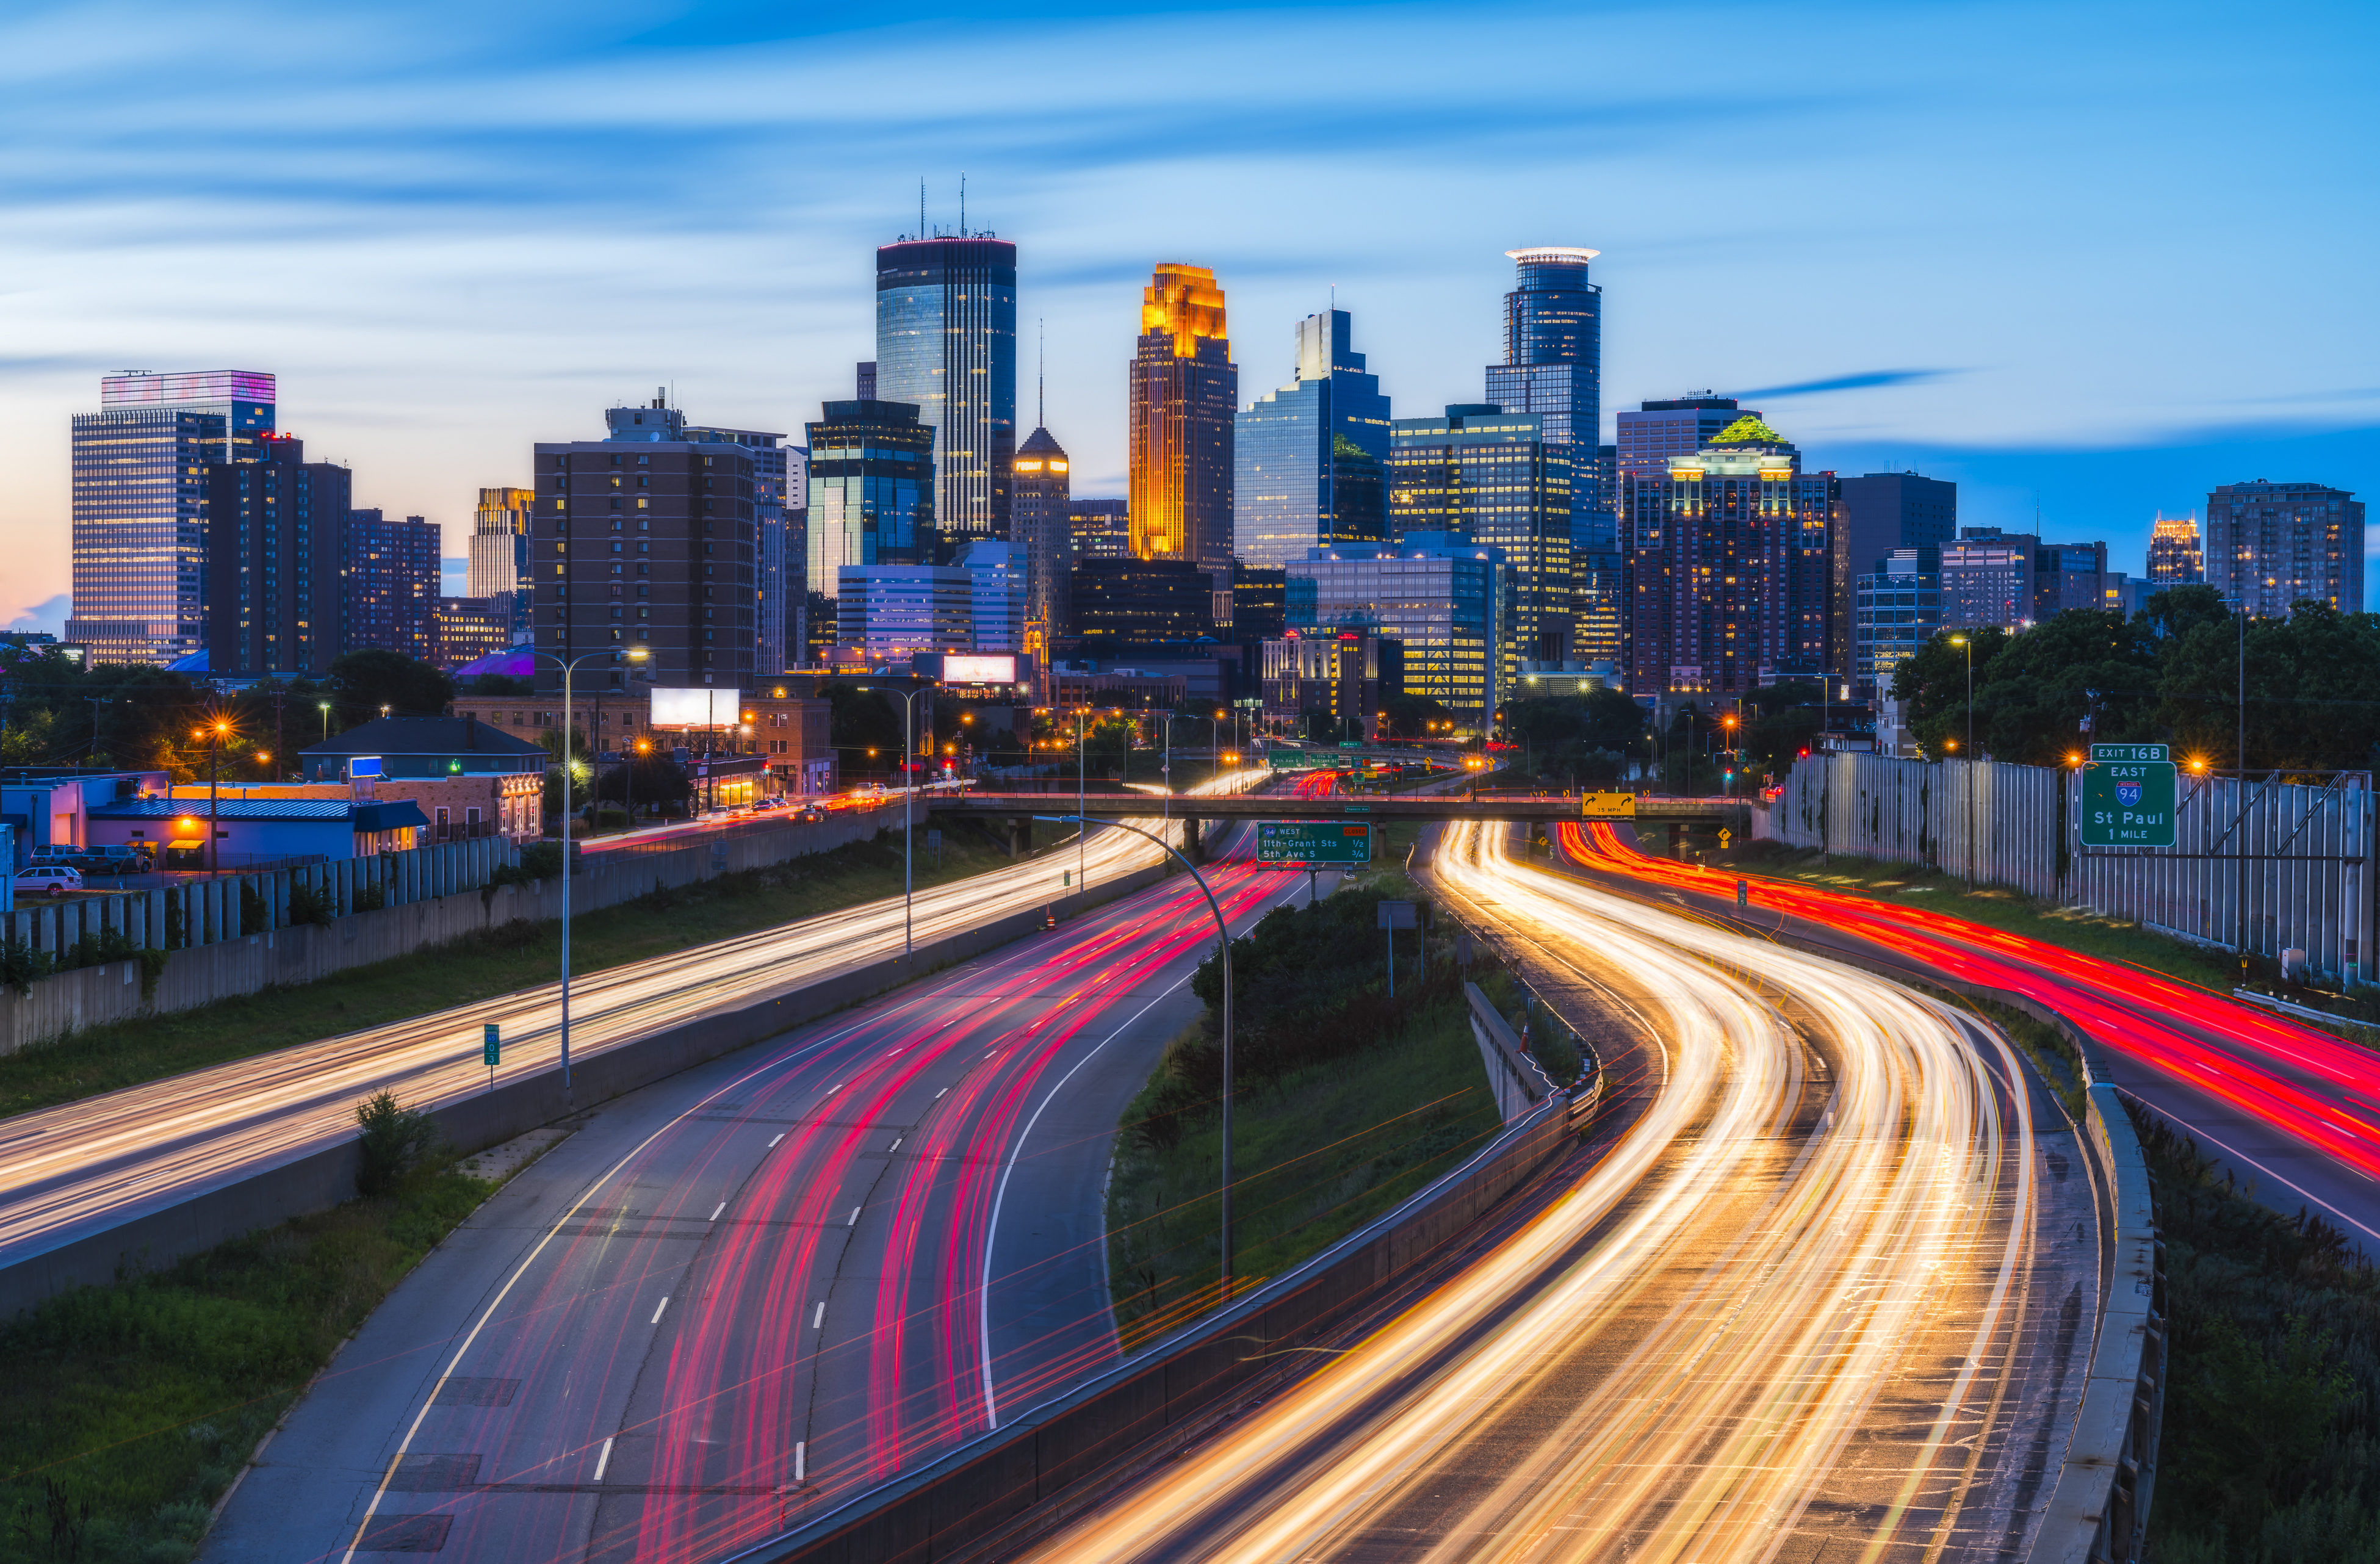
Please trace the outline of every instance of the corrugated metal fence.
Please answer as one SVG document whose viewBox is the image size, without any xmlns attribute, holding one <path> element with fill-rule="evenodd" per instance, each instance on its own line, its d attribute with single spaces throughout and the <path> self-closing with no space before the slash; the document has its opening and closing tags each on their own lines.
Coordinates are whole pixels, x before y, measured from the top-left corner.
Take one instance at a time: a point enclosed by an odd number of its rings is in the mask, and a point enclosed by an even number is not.
<svg viewBox="0 0 2380 1564">
<path fill-rule="evenodd" d="M 2174 849 L 2084 850 L 2079 841 L 2080 774 L 2071 770 L 1995 762 L 1926 761 L 1841 753 L 1797 760 L 1772 808 L 1755 818 L 1755 835 L 1851 855 L 1922 864 L 1985 883 L 2004 884 L 2043 900 L 2085 906 L 2193 940 L 2231 950 L 2241 938 L 2261 956 L 2301 948 L 2317 973 L 2352 982 L 2368 980 L 2374 806 L 2370 772 L 2339 773 L 2326 785 L 2287 784 L 2278 778 L 2182 778 Z"/>
</svg>

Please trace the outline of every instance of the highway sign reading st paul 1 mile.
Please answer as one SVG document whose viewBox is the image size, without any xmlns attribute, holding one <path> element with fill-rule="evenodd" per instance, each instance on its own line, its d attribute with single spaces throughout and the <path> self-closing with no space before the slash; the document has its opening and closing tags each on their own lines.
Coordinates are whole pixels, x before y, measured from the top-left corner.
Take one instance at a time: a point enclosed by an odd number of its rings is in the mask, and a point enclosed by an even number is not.
<svg viewBox="0 0 2380 1564">
<path fill-rule="evenodd" d="M 2173 847 L 2177 840 L 2177 769 L 2165 744 L 2095 744 L 2082 774 L 2081 843 L 2086 847 Z"/>
<path fill-rule="evenodd" d="M 1366 824 L 1348 824 L 1332 821 L 1269 821 L 1257 823 L 1257 863 L 1270 866 L 1361 867 L 1372 862 L 1373 826 Z"/>
</svg>

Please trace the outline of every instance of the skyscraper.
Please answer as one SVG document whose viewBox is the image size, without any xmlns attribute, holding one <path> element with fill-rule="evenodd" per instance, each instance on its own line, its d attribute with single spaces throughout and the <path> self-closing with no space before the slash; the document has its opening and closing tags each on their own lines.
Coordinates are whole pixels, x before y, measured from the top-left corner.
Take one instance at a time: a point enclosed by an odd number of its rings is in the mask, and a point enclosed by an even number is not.
<svg viewBox="0 0 2380 1564">
<path fill-rule="evenodd" d="M 66 624 L 67 639 L 87 644 L 93 661 L 162 664 L 200 650 L 207 637 L 206 516 L 209 465 L 256 460 L 261 437 L 275 430 L 275 377 L 258 371 L 225 370 L 165 374 L 131 371 L 102 378 L 101 411 L 72 419 L 72 616 Z"/>
<path fill-rule="evenodd" d="M 2160 513 L 2155 519 L 2146 561 L 2146 576 L 2155 588 L 2202 582 L 2204 578 L 2204 563 L 2200 534 L 2194 514 L 2176 518 L 2164 517 Z"/>
<path fill-rule="evenodd" d="M 1336 309 L 1298 322 L 1293 381 L 1261 398 L 1235 418 L 1234 556 L 1247 564 L 1277 568 L 1316 547 L 1380 540 L 1384 536 L 1384 470 L 1389 443 L 1390 402 L 1350 344 L 1350 315 Z"/>
<path fill-rule="evenodd" d="M 1445 535 L 1500 551 L 1509 575 L 1496 682 L 1507 686 L 1523 661 L 1560 662 L 1572 655 L 1574 631 L 1570 445 L 1546 440 L 1541 415 L 1506 412 L 1491 405 L 1451 405 L 1442 418 L 1394 420 L 1390 462 L 1390 527 L 1400 540 L 1417 533 Z"/>
<path fill-rule="evenodd" d="M 1218 599 L 1210 617 L 1228 618 L 1232 536 L 1236 370 L 1230 358 L 1224 297 L 1209 269 L 1162 262 L 1143 295 L 1142 331 L 1132 372 L 1129 414 L 1129 522 L 1131 552 L 1142 560 L 1188 561 L 1212 576 Z"/>
<path fill-rule="evenodd" d="M 1798 449 L 1755 415 L 1739 418 L 1694 455 L 1675 458 L 1666 471 L 1628 480 L 1621 542 L 1627 561 L 1628 672 L 1632 694 L 1728 702 L 1784 677 L 1825 678 L 1836 664 L 1831 564 L 1840 504 L 1835 474 L 1803 472 Z"/>
<path fill-rule="evenodd" d="M 496 487 L 480 489 L 472 535 L 468 547 L 467 598 L 504 606 L 520 638 L 527 639 L 529 600 L 528 535 L 535 492 L 528 489 Z"/>
<path fill-rule="evenodd" d="M 1045 428 L 1038 426 L 1016 454 L 1012 501 L 1012 539 L 1025 552 L 1026 646 L 1023 649 L 1045 662 L 1051 645 L 1071 634 L 1069 579 L 1076 557 L 1071 522 L 1071 464 L 1066 453 Z"/>
<path fill-rule="evenodd" d="M 788 641 L 789 626 L 800 589 L 798 556 L 789 553 L 790 496 L 793 477 L 801 469 L 796 451 L 783 445 L 783 433 L 735 429 L 687 426 L 684 438 L 698 443 L 728 443 L 744 447 L 751 458 L 754 540 L 755 656 L 757 672 L 780 673 L 797 661 Z"/>
<path fill-rule="evenodd" d="M 1854 599 L 1859 579 L 1880 571 L 1883 559 L 1900 550 L 1926 550 L 1938 551 L 1956 538 L 1957 484 L 1909 473 L 1875 473 L 1840 479 L 1842 519 L 1835 533 L 1835 556 L 1832 563 L 1835 624 L 1839 640 L 1848 637 L 1854 623 Z M 1840 643 L 1831 665 L 1837 677 L 1856 676 L 1856 649 Z"/>
<path fill-rule="evenodd" d="M 2257 481 L 2219 486 L 2208 498 L 2205 553 L 2206 580 L 2220 588 L 2228 603 L 2259 616 L 2284 616 L 2297 600 L 2323 601 L 2344 614 L 2362 612 L 2364 564 L 2364 505 L 2350 492 L 2309 482 Z"/>
<path fill-rule="evenodd" d="M 261 433 L 254 458 L 209 463 L 203 469 L 206 499 L 204 534 L 208 671 L 212 676 L 250 677 L 289 673 L 321 678 L 345 649 L 342 553 L 350 518 L 351 478 L 347 468 L 332 463 L 305 463 L 300 440 Z"/>
<path fill-rule="evenodd" d="M 810 454 L 806 571 L 814 640 L 833 619 L 840 569 L 847 565 L 929 565 L 937 562 L 935 430 L 920 420 L 917 406 L 905 402 L 856 399 L 825 403 L 822 418 L 806 426 Z"/>
<path fill-rule="evenodd" d="M 875 393 L 868 400 L 916 405 L 921 423 L 936 435 L 933 506 L 939 530 L 954 547 L 975 539 L 1007 539 L 1011 523 L 1010 476 L 1015 443 L 1015 246 L 986 233 L 907 239 L 878 249 L 877 262 Z"/>
<path fill-rule="evenodd" d="M 1941 546 L 1938 558 L 1940 624 L 1945 629 L 1994 625 L 2014 629 L 2033 623 L 2035 600 L 2035 573 L 2040 548 L 2036 535 L 2008 534 L 1996 527 L 1968 527 L 1956 542 Z"/>
<path fill-rule="evenodd" d="M 1710 443 L 1725 429 L 1742 416 L 1761 417 L 1757 410 L 1741 409 L 1738 400 L 1704 393 L 1687 397 L 1643 401 L 1635 410 L 1623 409 L 1616 415 L 1615 463 L 1621 482 L 1639 477 L 1657 476 L 1667 471 L 1672 457 L 1692 455 Z"/>
<path fill-rule="evenodd" d="M 744 446 L 688 440 L 684 414 L 658 395 L 649 406 L 607 409 L 604 441 L 538 443 L 534 448 L 536 506 L 531 557 L 535 649 L 567 659 L 640 645 L 650 654 L 643 675 L 664 686 L 747 686 L 755 671 L 757 603 L 752 457 Z M 581 687 L 624 691 L 629 671 L 624 662 L 591 663 L 577 675 Z M 559 690 L 560 673 L 540 661 L 539 688 Z"/>
<path fill-rule="evenodd" d="M 1069 522 L 1074 540 L 1075 560 L 1128 557 L 1132 556 L 1128 501 L 1117 498 L 1073 497 L 1069 503 Z"/>
<path fill-rule="evenodd" d="M 343 649 L 387 649 L 427 661 L 436 652 L 442 530 L 418 515 L 392 520 L 376 507 L 348 511 L 344 547 Z"/>
<path fill-rule="evenodd" d="M 1608 542 L 1612 497 L 1597 491 L 1592 482 L 1593 451 L 1599 442 L 1600 349 L 1600 287 L 1589 281 L 1589 263 L 1600 253 L 1593 249 L 1540 247 L 1505 252 L 1516 265 L 1516 287 L 1504 297 L 1504 363 L 1486 370 L 1486 399 L 1509 412 L 1538 415 L 1546 443 L 1565 448 L 1573 476 L 1572 503 L 1582 522 L 1573 531 L 1580 543 Z"/>
</svg>

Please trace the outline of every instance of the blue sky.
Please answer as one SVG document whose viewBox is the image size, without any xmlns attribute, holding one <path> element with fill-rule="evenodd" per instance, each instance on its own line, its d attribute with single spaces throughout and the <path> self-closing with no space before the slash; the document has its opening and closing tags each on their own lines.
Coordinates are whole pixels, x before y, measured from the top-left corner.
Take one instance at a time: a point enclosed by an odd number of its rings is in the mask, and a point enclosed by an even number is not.
<svg viewBox="0 0 2380 1564">
<path fill-rule="evenodd" d="M 1962 519 L 2110 540 L 2118 565 L 2137 569 L 2152 515 L 2196 508 L 2215 481 L 2305 477 L 2369 492 L 2380 436 L 2367 117 L 2380 9 L 2162 4 L 1243 6 L 1130 12 L 1096 5 L 290 5 L 19 4 L 0 19 L 0 434 L 12 479 L 0 494 L 0 623 L 55 623 L 68 584 L 67 427 L 109 369 L 262 368 L 281 375 L 282 425 L 355 469 L 358 503 L 440 520 L 458 555 L 478 486 L 521 481 L 533 441 L 591 436 L 605 405 L 666 385 L 701 420 L 795 431 L 871 352 L 871 246 L 915 227 L 917 179 L 945 225 L 965 172 L 970 222 L 1019 242 L 1021 316 L 1048 321 L 1050 426 L 1077 457 L 1078 491 L 1122 492 L 1124 379 L 1142 281 L 1159 259 L 1215 266 L 1227 291 L 1244 403 L 1290 377 L 1293 321 L 1337 296 L 1401 414 L 1478 397 L 1516 245 L 1585 244 L 1604 251 L 1606 409 L 1694 389 L 1745 390 L 1818 467 L 1913 467 L 1962 481 Z"/>
</svg>

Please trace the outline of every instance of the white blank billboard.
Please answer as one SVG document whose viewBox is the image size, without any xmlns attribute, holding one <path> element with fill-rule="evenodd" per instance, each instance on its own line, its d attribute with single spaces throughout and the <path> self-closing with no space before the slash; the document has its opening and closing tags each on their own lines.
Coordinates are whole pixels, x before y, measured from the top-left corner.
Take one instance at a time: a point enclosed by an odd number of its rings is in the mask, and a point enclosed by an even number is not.
<svg viewBox="0 0 2380 1564">
<path fill-rule="evenodd" d="M 990 684 L 1012 685 L 1016 683 L 1016 658 L 1013 655 L 973 655 L 949 654 L 943 659 L 941 678 L 946 684 Z"/>
<path fill-rule="evenodd" d="M 734 688 L 655 688 L 650 691 L 650 725 L 656 728 L 727 728 L 739 723 L 744 692 Z"/>
</svg>

